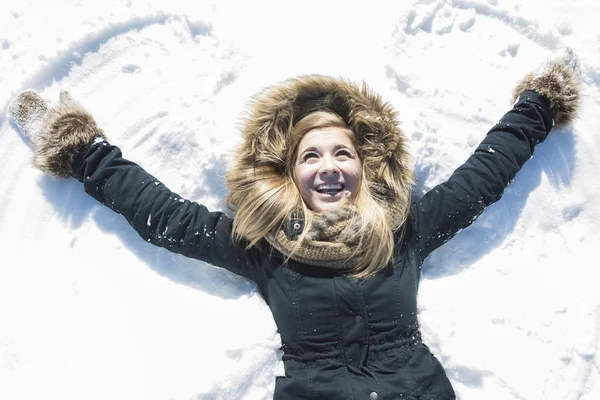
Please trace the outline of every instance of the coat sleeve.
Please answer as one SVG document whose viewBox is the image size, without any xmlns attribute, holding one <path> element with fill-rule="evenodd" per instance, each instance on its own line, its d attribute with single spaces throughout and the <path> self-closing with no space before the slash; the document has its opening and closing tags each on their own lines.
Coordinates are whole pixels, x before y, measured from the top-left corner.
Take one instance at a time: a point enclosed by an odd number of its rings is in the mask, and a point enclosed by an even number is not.
<svg viewBox="0 0 600 400">
<path fill-rule="evenodd" d="M 483 211 L 485 207 L 497 201 L 524 163 L 532 157 L 535 145 L 545 140 L 554 123 L 548 100 L 536 92 L 528 91 L 520 95 L 513 107 L 491 130 L 464 164 L 454 171 L 447 181 L 436 186 L 417 201 L 412 204 L 411 215 L 417 248 L 423 259 L 462 229 L 470 225 Z"/>
<path fill-rule="evenodd" d="M 99 138 L 82 154 L 76 158 L 72 168 L 74 177 L 83 183 L 85 191 L 101 203 L 123 216 L 145 241 L 182 255 L 204 261 L 255 281 L 258 262 L 257 250 L 245 250 L 245 243 L 233 243 L 231 235 L 233 221 L 222 212 L 211 212 L 203 205 L 184 199 L 172 191 L 137 164 L 123 158 L 120 149 Z"/>
</svg>

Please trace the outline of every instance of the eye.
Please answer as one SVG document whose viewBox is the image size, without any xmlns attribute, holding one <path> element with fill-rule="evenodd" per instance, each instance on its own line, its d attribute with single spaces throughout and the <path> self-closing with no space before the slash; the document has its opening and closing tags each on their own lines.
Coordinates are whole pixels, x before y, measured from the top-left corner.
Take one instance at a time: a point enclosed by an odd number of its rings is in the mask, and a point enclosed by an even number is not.
<svg viewBox="0 0 600 400">
<path fill-rule="evenodd" d="M 354 154 L 348 149 L 341 149 L 337 151 L 336 155 L 337 157 L 348 158 L 354 158 Z"/>
<path fill-rule="evenodd" d="M 310 151 L 312 152 L 307 152 L 303 155 L 302 159 L 305 163 L 306 162 L 312 159 L 316 159 L 318 158 L 318 154 L 315 152 L 314 152 Z"/>
</svg>

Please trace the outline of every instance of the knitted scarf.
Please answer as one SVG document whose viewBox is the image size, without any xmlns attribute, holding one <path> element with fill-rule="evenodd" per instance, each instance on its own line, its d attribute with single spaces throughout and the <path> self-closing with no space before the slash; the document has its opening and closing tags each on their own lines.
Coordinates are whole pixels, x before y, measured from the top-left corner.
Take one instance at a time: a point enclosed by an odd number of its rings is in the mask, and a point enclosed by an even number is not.
<svg viewBox="0 0 600 400">
<path fill-rule="evenodd" d="M 362 226 L 361 219 L 354 206 L 348 205 L 333 211 L 318 213 L 314 214 L 312 226 L 301 243 L 298 239 L 304 230 L 304 221 L 300 218 L 292 216 L 281 228 L 266 238 L 271 245 L 285 256 L 302 263 L 336 269 L 348 269 L 353 267 L 352 261 L 357 252 L 360 237 L 359 232 Z"/>
</svg>

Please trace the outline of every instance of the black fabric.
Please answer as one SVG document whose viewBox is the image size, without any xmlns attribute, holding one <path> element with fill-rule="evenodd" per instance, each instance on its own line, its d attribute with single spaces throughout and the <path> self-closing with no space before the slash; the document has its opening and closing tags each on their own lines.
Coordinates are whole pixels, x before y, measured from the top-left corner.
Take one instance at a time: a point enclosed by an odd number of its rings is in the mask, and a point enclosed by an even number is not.
<svg viewBox="0 0 600 400">
<path fill-rule="evenodd" d="M 533 92 L 526 92 L 490 132 L 469 159 L 444 182 L 413 203 L 403 242 L 398 244 L 394 262 L 368 279 L 356 280 L 334 271 L 291 262 L 284 266 L 283 257 L 265 245 L 245 251 L 245 244 L 231 241 L 232 220 L 218 212 L 209 212 L 205 207 L 181 198 L 136 164 L 123 158 L 120 149 L 102 141 L 92 144 L 74 166 L 74 176 L 83 182 L 86 192 L 105 205 L 124 216 L 145 241 L 224 268 L 254 281 L 272 312 L 282 340 L 285 375 L 276 379 L 275 398 L 279 400 L 290 399 L 371 399 L 376 392 L 378 400 L 397 399 L 446 400 L 455 399 L 455 394 L 441 365 L 421 340 L 417 315 L 417 295 L 421 266 L 425 257 L 475 220 L 486 206 L 498 200 L 521 166 L 532 156 L 534 147 L 545 139 L 553 123 L 547 100 Z"/>
</svg>

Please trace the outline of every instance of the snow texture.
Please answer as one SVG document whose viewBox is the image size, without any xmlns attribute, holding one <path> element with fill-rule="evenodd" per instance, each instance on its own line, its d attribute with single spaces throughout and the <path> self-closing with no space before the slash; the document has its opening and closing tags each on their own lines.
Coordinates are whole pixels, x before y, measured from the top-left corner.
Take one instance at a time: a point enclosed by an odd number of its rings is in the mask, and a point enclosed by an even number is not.
<svg viewBox="0 0 600 400">
<path fill-rule="evenodd" d="M 584 102 L 581 117 L 569 130 L 553 132 L 519 174 L 500 201 L 426 260 L 419 299 L 420 319 L 425 340 L 444 365 L 460 400 L 600 399 L 600 301 L 598 259 L 600 240 L 599 138 L 600 112 L 600 36 L 598 30 L 599 1 L 426 0 L 399 2 L 333 2 L 222 1 L 190 2 L 135 0 L 78 1 L 3 0 L 0 22 L 0 246 L 4 260 L 0 266 L 0 399 L 148 399 L 271 399 L 276 375 L 282 374 L 280 342 L 271 314 L 252 284 L 223 270 L 168 253 L 141 240 L 122 218 L 89 198 L 76 180 L 54 180 L 31 168 L 31 145 L 5 117 L 10 100 L 28 87 L 54 102 L 63 88 L 90 110 L 111 141 L 184 198 L 200 201 L 212 209 L 225 211 L 227 152 L 240 140 L 237 125 L 250 96 L 264 87 L 298 74 L 321 73 L 367 82 L 398 109 L 415 158 L 418 194 L 442 181 L 467 158 L 492 125 L 510 108 L 510 91 L 520 78 L 569 45 L 581 57 Z"/>
</svg>

